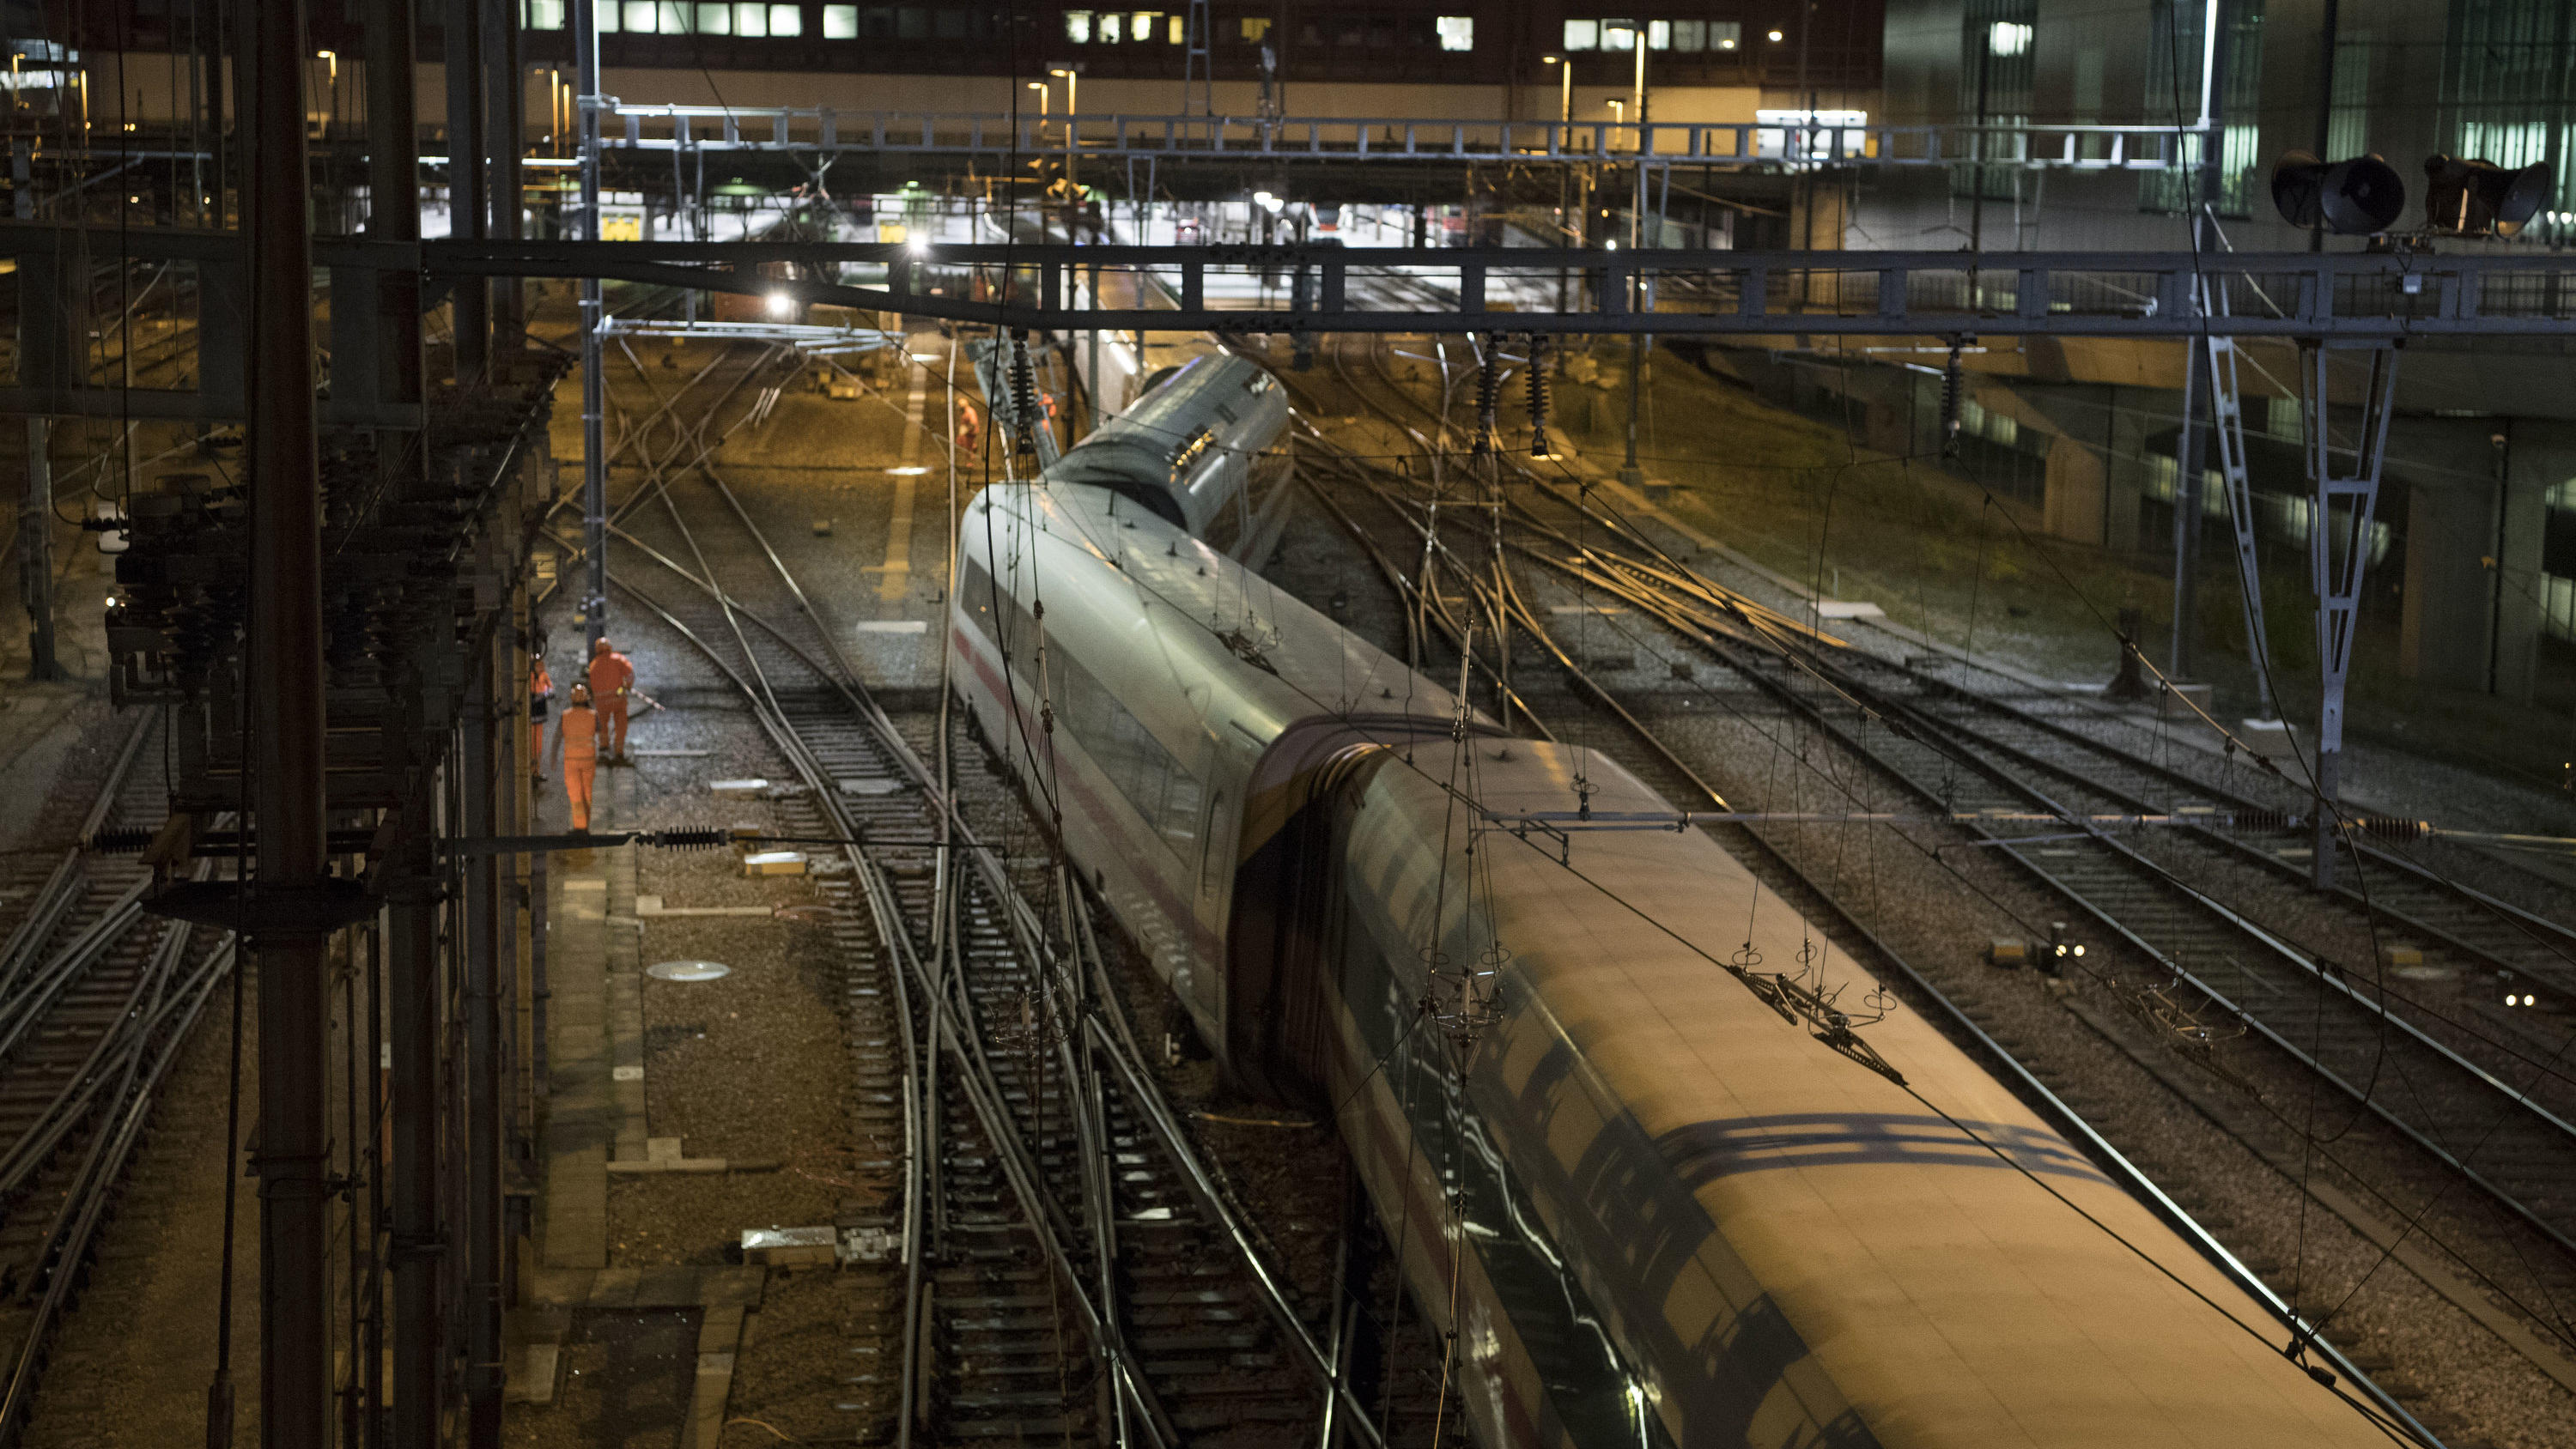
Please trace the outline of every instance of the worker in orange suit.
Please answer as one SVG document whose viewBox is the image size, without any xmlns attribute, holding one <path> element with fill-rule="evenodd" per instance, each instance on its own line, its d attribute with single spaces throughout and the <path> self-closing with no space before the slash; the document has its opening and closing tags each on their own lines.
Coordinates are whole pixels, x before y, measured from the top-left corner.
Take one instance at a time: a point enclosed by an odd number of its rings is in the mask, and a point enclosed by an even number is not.
<svg viewBox="0 0 2576 1449">
<path fill-rule="evenodd" d="M 960 457 L 973 457 L 980 454 L 983 440 L 983 423 L 977 408 L 971 400 L 959 399 L 958 416 L 955 439 L 956 451 Z"/>
<path fill-rule="evenodd" d="M 636 676 L 629 657 L 614 651 L 605 637 L 596 641 L 588 673 L 589 691 L 597 710 L 600 750 L 612 765 L 627 765 L 626 743 L 629 720 L 628 700 Z"/>
<path fill-rule="evenodd" d="M 530 759 L 533 783 L 542 784 L 545 779 L 542 767 L 545 754 L 545 735 L 554 686 L 541 654 L 531 656 L 531 671 L 529 681 L 529 715 L 531 731 Z"/>
<path fill-rule="evenodd" d="M 578 682 L 571 687 L 568 705 L 556 735 L 556 748 L 560 751 L 573 832 L 588 834 L 593 797 L 593 786 L 598 760 L 598 726 L 589 689 Z"/>
</svg>

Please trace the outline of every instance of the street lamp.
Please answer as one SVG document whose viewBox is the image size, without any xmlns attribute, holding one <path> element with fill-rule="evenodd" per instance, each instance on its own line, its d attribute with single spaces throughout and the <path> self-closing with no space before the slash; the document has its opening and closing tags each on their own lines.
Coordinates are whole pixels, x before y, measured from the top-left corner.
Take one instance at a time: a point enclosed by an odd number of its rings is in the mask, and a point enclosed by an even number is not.
<svg viewBox="0 0 2576 1449">
<path fill-rule="evenodd" d="M 1568 58 L 1555 55 L 1542 56 L 1542 63 L 1560 67 L 1561 87 L 1560 125 L 1571 125 L 1571 64 Z"/>
<path fill-rule="evenodd" d="M 1065 147 L 1066 155 L 1066 179 L 1069 191 L 1077 189 L 1075 170 L 1076 129 L 1078 122 L 1078 73 L 1070 67 L 1050 67 L 1048 75 L 1066 79 L 1068 90 L 1067 126 Z"/>
</svg>

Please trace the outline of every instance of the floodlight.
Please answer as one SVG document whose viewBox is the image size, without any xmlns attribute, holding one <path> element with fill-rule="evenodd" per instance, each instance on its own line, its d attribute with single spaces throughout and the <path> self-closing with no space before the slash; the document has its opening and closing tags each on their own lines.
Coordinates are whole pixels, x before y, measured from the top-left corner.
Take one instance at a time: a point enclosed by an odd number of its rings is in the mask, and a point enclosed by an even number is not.
<svg viewBox="0 0 2576 1449">
<path fill-rule="evenodd" d="M 2403 213 L 2406 197 L 2402 177 L 2381 156 L 2371 154 L 2330 164 L 2305 151 L 2290 151 L 2277 161 L 2271 180 L 2272 197 L 2283 218 L 2295 226 L 2309 227 L 2321 224 L 2337 234 L 2364 235 L 2386 231 Z"/>
<path fill-rule="evenodd" d="M 2512 170 L 2482 159 L 2467 159 L 2436 155 L 2424 162 L 2428 178 L 2426 209 L 2428 225 L 2432 231 L 2464 236 L 2515 235 L 2538 214 L 2550 198 L 2552 187 L 2547 163 L 2537 163 Z"/>
</svg>

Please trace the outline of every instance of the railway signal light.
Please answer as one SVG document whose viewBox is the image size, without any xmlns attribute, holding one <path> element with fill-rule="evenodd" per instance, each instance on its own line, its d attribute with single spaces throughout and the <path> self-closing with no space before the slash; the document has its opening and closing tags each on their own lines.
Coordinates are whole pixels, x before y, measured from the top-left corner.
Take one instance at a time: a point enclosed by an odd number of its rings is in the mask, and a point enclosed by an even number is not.
<svg viewBox="0 0 2576 1449">
<path fill-rule="evenodd" d="M 2085 955 L 2084 945 L 2069 940 L 2067 922 L 2051 922 L 2051 943 L 2048 949 L 2040 955 L 2037 965 L 2042 975 L 2061 976 L 2070 960 L 2079 959 Z"/>
<path fill-rule="evenodd" d="M 2402 216 L 2407 195 L 2403 179 L 2380 155 L 2370 154 L 2334 163 L 2323 162 L 2312 153 L 2298 149 L 2284 154 L 2273 169 L 2270 192 L 2283 219 L 2300 228 L 2321 225 L 2340 235 L 2368 235 L 2386 231 Z"/>
<path fill-rule="evenodd" d="M 2551 196 L 2552 186 L 2546 162 L 2511 169 L 2480 159 L 2464 159 L 2436 155 L 2424 162 L 2428 178 L 2426 213 L 2430 230 L 2462 236 L 2514 236 L 2540 212 Z"/>
</svg>

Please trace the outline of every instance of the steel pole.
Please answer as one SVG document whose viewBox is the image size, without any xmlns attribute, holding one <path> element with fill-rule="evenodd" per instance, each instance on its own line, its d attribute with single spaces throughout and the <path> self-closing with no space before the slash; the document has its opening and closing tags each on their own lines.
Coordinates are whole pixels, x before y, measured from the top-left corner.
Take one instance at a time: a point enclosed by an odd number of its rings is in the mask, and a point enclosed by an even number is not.
<svg viewBox="0 0 2576 1449">
<path fill-rule="evenodd" d="M 445 1244 L 441 1226 L 439 1051 L 440 1043 L 439 886 L 432 825 L 425 810 L 404 822 L 407 832 L 391 901 L 388 1024 L 391 1047 L 393 1352 L 392 1449 L 434 1449 L 440 1440 L 442 1347 L 439 1267 Z"/>
<path fill-rule="evenodd" d="M 604 633 L 607 590 L 607 510 L 605 476 L 603 348 L 600 333 L 603 322 L 602 283 L 593 276 L 579 282 L 579 319 L 582 386 L 584 551 L 586 588 L 579 612 L 585 635 L 584 661 Z M 585 240 L 602 241 L 599 187 L 599 42 L 593 5 L 577 2 L 575 10 L 576 86 L 581 228 Z"/>
<path fill-rule="evenodd" d="M 482 0 L 447 0 L 444 15 L 450 190 L 450 236 L 479 241 L 491 237 L 487 158 L 490 150 L 485 74 L 487 33 L 480 13 Z M 482 383 L 489 370 L 492 324 L 490 279 L 481 277 L 458 277 L 452 295 L 454 375 L 461 384 Z M 575 5 L 586 14 L 589 5 Z"/>
<path fill-rule="evenodd" d="M 504 1367 L 502 1360 L 500 1048 L 498 966 L 504 932 L 501 874 L 505 856 L 487 853 L 465 866 L 465 982 L 466 1198 L 464 1220 L 466 1244 L 467 1442 L 476 1449 L 499 1445 Z M 468 838 L 487 838 L 497 833 L 501 754 L 494 736 L 498 726 L 497 649 L 490 649 L 471 661 L 461 727 L 460 772 L 465 804 L 462 826 Z"/>
<path fill-rule="evenodd" d="M 261 1181 L 261 1418 L 263 1443 L 273 1449 L 323 1449 L 330 1439 L 331 1379 L 325 964 L 329 928 L 317 900 L 325 886 L 324 712 L 321 602 L 320 495 L 315 420 L 307 155 L 302 85 L 303 0 L 274 0 L 244 9 L 242 21 L 252 62 L 246 120 L 251 175 L 246 237 L 251 279 L 246 472 L 251 482 L 251 561 L 247 665 L 254 737 L 245 753 L 256 773 L 251 794 L 258 839 L 249 941 L 258 974 L 259 1140 L 254 1168 Z"/>
<path fill-rule="evenodd" d="M 2180 430 L 2177 441 L 2174 536 L 2175 547 L 2172 654 L 2168 676 L 2178 683 L 2188 680 L 2196 647 L 2196 602 L 2194 588 L 2199 563 L 2203 484 L 2194 407 L 2202 389 L 2216 386 L 2205 365 L 2209 312 L 2195 293 L 2194 313 L 2202 321 L 2198 344 L 2186 348 L 2186 374 Z M 2224 98 L 2227 59 L 2220 0 L 2207 0 L 2204 18 L 2197 199 L 2188 202 L 2190 245 L 2194 252 L 2210 251 L 2215 210 L 2222 193 Z"/>
<path fill-rule="evenodd" d="M 53 478 L 50 463 L 50 419 L 31 415 L 26 421 L 27 459 L 25 488 L 20 509 L 19 541 L 22 601 L 29 615 L 30 680 L 54 680 L 64 676 L 57 655 L 53 610 L 52 507 Z"/>
<path fill-rule="evenodd" d="M 505 81 L 495 88 L 486 78 L 490 104 L 488 141 L 491 235 L 506 240 L 518 240 L 523 234 L 523 169 L 520 162 L 525 152 L 525 81 L 521 21 L 523 0 L 484 0 L 488 32 L 486 60 Z M 526 350 L 526 282 L 521 278 L 504 278 L 493 289 L 494 352 L 512 358 Z"/>
</svg>

